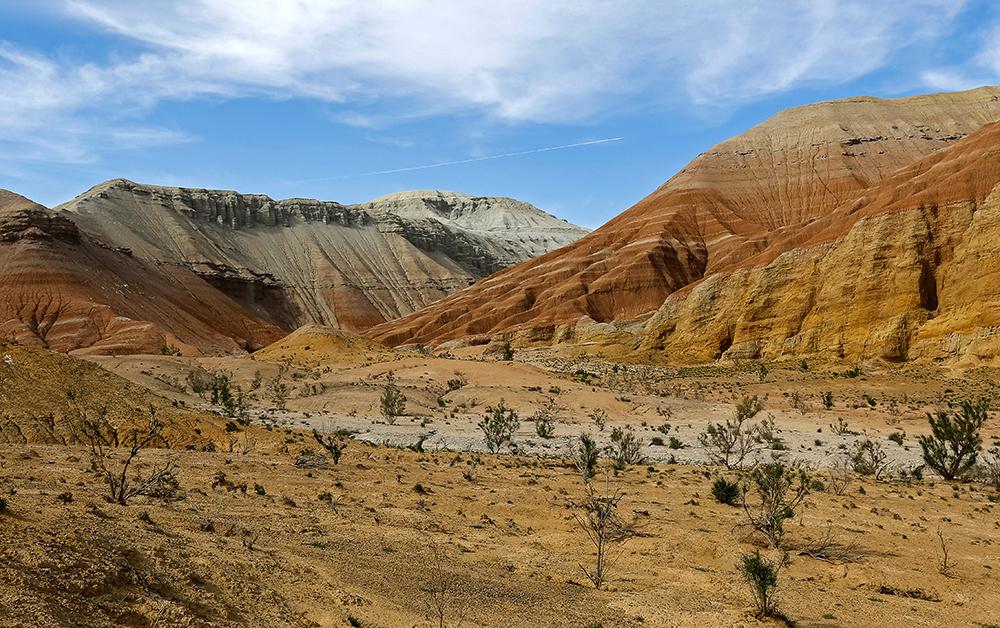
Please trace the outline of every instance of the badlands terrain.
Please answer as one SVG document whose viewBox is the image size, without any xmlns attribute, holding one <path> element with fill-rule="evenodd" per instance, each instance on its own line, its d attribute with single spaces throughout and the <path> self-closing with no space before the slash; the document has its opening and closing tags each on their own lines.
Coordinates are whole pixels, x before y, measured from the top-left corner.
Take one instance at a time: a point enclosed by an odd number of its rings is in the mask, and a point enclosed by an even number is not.
<svg viewBox="0 0 1000 628">
<path fill-rule="evenodd" d="M 892 100 L 856 98 L 792 108 L 707 151 L 646 198 L 591 234 L 519 201 L 432 191 L 393 194 L 358 205 L 108 181 L 53 209 L 0 190 L 0 625 L 189 626 L 524 626 L 1000 625 L 1000 458 L 997 245 L 1000 240 L 1000 87 Z M 956 416 L 982 419 L 961 438 L 977 462 L 953 474 L 928 463 L 929 416 Z M 712 438 L 724 429 L 744 446 L 736 459 Z M 788 485 L 760 484 L 775 469 Z"/>
</svg>

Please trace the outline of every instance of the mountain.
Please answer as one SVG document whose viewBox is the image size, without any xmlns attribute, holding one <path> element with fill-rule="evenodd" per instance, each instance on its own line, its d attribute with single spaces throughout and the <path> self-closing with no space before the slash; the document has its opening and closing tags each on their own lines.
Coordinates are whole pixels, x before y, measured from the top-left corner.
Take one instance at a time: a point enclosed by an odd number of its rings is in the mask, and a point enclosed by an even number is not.
<svg viewBox="0 0 1000 628">
<path fill-rule="evenodd" d="M 158 353 L 170 344 L 213 354 L 257 349 L 281 338 L 285 332 L 248 312 L 188 269 L 158 265 L 94 240 L 63 213 L 54 212 L 14 193 L 0 189 L 0 340 L 66 352 L 106 354 L 123 353 Z"/>
<path fill-rule="evenodd" d="M 188 269 L 270 324 L 289 330 L 309 323 L 358 331 L 411 312 L 499 270 L 570 243 L 587 232 L 521 201 L 505 198 L 474 197 L 453 192 L 414 191 L 388 195 L 357 206 L 306 199 L 273 200 L 269 197 L 230 191 L 152 186 L 116 179 L 101 184 L 57 208 L 97 240 L 113 248 L 127 249 L 136 257 L 157 265 Z"/>
<path fill-rule="evenodd" d="M 1000 292 L 989 260 L 1000 233 L 990 222 L 993 187 L 1000 177 L 995 156 L 1000 140 L 992 121 L 1000 119 L 1000 88 L 897 99 L 854 98 L 789 109 L 700 155 L 659 189 L 607 224 L 569 246 L 498 273 L 427 308 L 372 330 L 372 335 L 391 344 L 428 343 L 512 333 L 522 342 L 593 341 L 625 335 L 631 347 L 688 363 L 722 358 L 769 358 L 816 355 L 844 359 L 875 357 L 896 360 L 966 356 L 992 353 L 990 304 Z"/>
</svg>

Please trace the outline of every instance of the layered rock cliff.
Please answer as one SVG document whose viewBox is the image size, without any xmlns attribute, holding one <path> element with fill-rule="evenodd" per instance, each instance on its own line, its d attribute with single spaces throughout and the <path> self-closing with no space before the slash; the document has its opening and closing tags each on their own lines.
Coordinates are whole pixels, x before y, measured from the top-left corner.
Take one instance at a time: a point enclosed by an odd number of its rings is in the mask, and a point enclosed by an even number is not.
<svg viewBox="0 0 1000 628">
<path fill-rule="evenodd" d="M 586 231 L 514 199 L 473 197 L 451 192 L 408 192 L 381 197 L 365 204 L 351 206 L 306 199 L 274 200 L 266 196 L 241 194 L 230 191 L 163 187 L 138 184 L 120 179 L 105 182 L 58 208 L 72 217 L 82 229 L 107 245 L 130 250 L 137 258 L 189 269 L 267 321 L 287 329 L 310 323 L 360 330 L 413 311 L 498 270 L 574 241 Z"/>
<path fill-rule="evenodd" d="M 195 353 L 215 353 L 253 350 L 279 339 L 285 332 L 252 315 L 189 270 L 176 268 L 167 269 L 89 239 L 68 216 L 52 211 L 12 192 L 0 189 L 0 341 L 47 348 L 63 352 L 96 353 L 157 353 L 171 346 Z"/>
<path fill-rule="evenodd" d="M 390 343 L 430 343 L 510 332 L 527 341 L 594 340 L 592 324 L 650 319 L 630 340 L 636 350 L 653 351 L 677 361 L 703 361 L 724 357 L 778 357 L 786 355 L 822 355 L 852 359 L 875 357 L 894 359 L 956 356 L 956 345 L 983 347 L 984 341 L 965 341 L 965 337 L 991 336 L 988 308 L 974 317 L 979 323 L 951 324 L 938 317 L 952 298 L 955 308 L 970 293 L 990 304 L 990 296 L 968 286 L 950 291 L 939 285 L 952 271 L 941 264 L 962 249 L 969 260 L 991 241 L 1000 241 L 1000 231 L 984 236 L 970 226 L 974 210 L 988 204 L 998 170 L 994 154 L 997 132 L 991 126 L 963 141 L 989 122 L 1000 119 L 1000 87 L 892 100 L 860 98 L 809 105 L 784 112 L 703 154 L 646 199 L 575 244 L 494 275 L 423 310 L 373 330 L 373 335 Z M 941 341 L 953 348 L 941 352 Z"/>
</svg>

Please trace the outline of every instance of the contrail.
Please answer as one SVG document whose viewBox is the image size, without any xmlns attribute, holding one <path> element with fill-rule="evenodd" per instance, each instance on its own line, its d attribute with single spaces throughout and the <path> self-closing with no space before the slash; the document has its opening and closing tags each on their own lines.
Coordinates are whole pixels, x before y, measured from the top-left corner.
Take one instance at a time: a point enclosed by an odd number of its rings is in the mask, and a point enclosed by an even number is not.
<svg viewBox="0 0 1000 628">
<path fill-rule="evenodd" d="M 306 179 L 287 182 L 291 183 L 302 183 L 327 180 L 335 180 L 407 172 L 469 163 L 534 154 L 585 146 L 622 141 L 625 137 L 613 137 L 561 145 L 493 155 L 451 161 L 385 170 L 311 179 Z"/>
</svg>

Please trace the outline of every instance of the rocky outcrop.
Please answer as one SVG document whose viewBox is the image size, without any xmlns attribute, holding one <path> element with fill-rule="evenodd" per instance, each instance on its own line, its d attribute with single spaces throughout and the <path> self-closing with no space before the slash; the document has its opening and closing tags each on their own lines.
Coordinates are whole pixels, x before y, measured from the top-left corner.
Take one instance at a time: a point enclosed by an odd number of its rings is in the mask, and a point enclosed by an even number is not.
<svg viewBox="0 0 1000 628">
<path fill-rule="evenodd" d="M 184 268 L 168 268 L 139 259 L 126 252 L 90 240 L 67 215 L 56 213 L 9 191 L 0 190 L 0 342 L 9 342 L 67 352 L 102 354 L 127 353 L 159 353 L 170 345 L 191 353 L 227 353 L 260 348 L 283 336 L 284 332 L 247 312 L 195 274 Z"/>
<path fill-rule="evenodd" d="M 565 248 L 494 275 L 419 312 L 373 329 L 372 336 L 393 344 L 416 342 L 432 344 L 475 336 L 511 333 L 527 342 L 585 341 L 598 343 L 595 324 L 618 323 L 607 332 L 620 344 L 623 322 L 649 319 L 648 324 L 631 327 L 632 346 L 682 361 L 817 354 L 848 359 L 872 356 L 894 360 L 956 356 L 940 346 L 964 344 L 966 354 L 990 343 L 990 324 L 942 323 L 949 263 L 972 242 L 989 251 L 988 242 L 1000 241 L 1000 231 L 980 237 L 970 224 L 976 209 L 984 207 L 997 180 L 997 129 L 982 126 L 1000 117 L 1000 87 L 893 100 L 858 98 L 817 104 L 786 111 L 703 154 L 654 193 L 592 234 Z M 968 312 L 969 304 L 957 305 L 970 293 L 989 303 L 992 297 L 968 285 L 949 293 L 958 311 Z M 965 254 L 969 260 L 980 256 L 979 249 Z M 989 319 L 984 309 L 977 320 Z"/>
<path fill-rule="evenodd" d="M 149 186 L 118 179 L 103 183 L 58 208 L 97 239 L 148 261 L 187 268 L 261 317 L 288 330 L 308 323 L 358 330 L 412 312 L 491 273 L 577 239 L 585 231 L 514 199 L 473 197 L 451 192 L 409 192 L 382 197 L 361 205 L 346 206 L 338 203 L 303 199 L 274 200 L 266 196 L 241 194 L 231 191 Z"/>
</svg>

